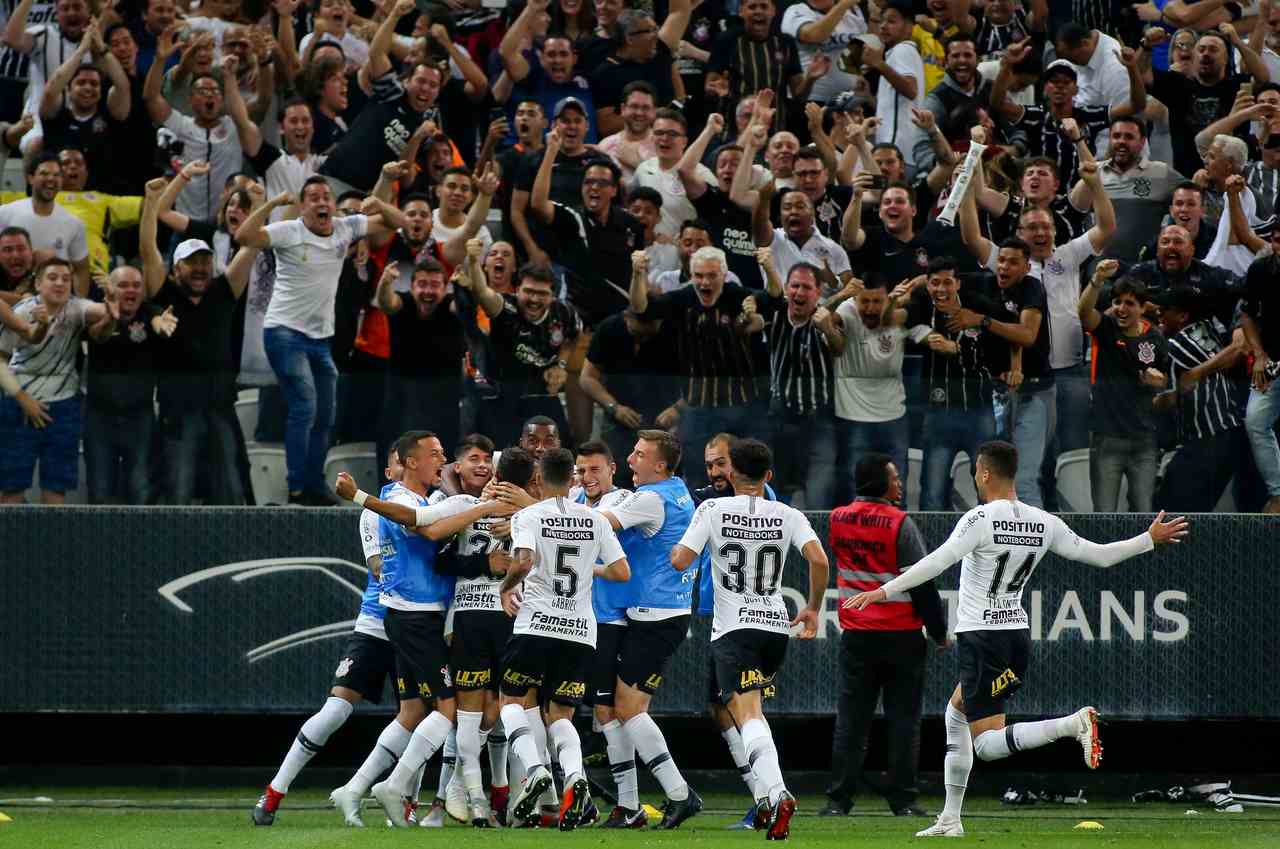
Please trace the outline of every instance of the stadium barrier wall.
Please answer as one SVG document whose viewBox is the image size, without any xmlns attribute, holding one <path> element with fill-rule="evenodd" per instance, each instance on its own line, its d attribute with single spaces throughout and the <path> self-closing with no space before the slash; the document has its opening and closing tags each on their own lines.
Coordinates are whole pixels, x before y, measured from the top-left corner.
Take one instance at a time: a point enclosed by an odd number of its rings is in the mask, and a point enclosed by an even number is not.
<svg viewBox="0 0 1280 849">
<path fill-rule="evenodd" d="M 357 511 L 272 508 L 0 507 L 0 540 L 4 541 L 3 639 L 7 685 L 0 689 L 0 712 L 308 712 L 322 700 L 352 624 L 366 577 L 356 536 Z M 1093 703 L 1109 718 L 1280 718 L 1279 634 L 1272 609 L 1280 593 L 1280 526 L 1259 515 L 1195 516 L 1190 541 L 1104 570 L 1047 558 L 1034 573 L 1025 597 L 1034 643 L 1031 672 L 1013 704 L 1017 714 L 1059 714 Z M 838 621 L 836 590 L 831 588 L 819 640 L 793 642 L 769 712 L 804 716 L 833 714 L 837 691 Z M 709 621 L 694 619 L 693 632 L 669 667 L 654 712 L 692 715 L 706 710 Z M 1089 539 L 1106 542 L 1140 533 L 1150 517 L 1090 514 L 1067 517 L 1070 525 Z M 939 714 L 956 680 L 955 650 L 930 655 L 925 711 Z M 956 514 L 916 515 L 929 547 L 942 543 L 955 524 Z M 783 582 L 792 603 L 805 594 L 808 577 L 793 551 Z M 958 568 L 938 579 L 954 626 Z M 816 531 L 826 541 L 827 513 L 811 513 Z"/>
</svg>

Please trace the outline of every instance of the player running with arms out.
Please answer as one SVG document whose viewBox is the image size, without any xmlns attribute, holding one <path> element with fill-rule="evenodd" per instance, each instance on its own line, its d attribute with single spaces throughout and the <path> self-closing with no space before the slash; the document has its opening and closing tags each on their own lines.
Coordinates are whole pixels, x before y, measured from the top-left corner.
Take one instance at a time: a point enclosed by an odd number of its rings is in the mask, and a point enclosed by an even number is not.
<svg viewBox="0 0 1280 849">
<path fill-rule="evenodd" d="M 1023 683 L 1030 651 L 1029 620 L 1020 603 L 1024 587 L 1038 564 L 1050 550 L 1064 558 L 1104 568 L 1152 550 L 1155 546 L 1183 541 L 1189 530 L 1184 516 L 1165 521 L 1161 512 L 1144 533 L 1127 540 L 1100 545 L 1080 537 L 1058 517 L 1018 501 L 1014 486 L 1018 463 L 1017 449 L 1007 442 L 991 441 L 980 446 L 975 471 L 975 485 L 983 504 L 966 513 L 943 545 L 884 586 L 848 599 L 843 605 L 856 610 L 894 597 L 938 575 L 960 559 L 959 621 L 956 627 L 961 679 L 948 704 L 945 719 L 947 750 L 944 762 L 945 806 L 934 825 L 917 833 L 919 837 L 962 837 L 960 814 L 973 754 L 986 761 L 1002 759 L 1013 752 L 1041 747 L 1061 738 L 1075 738 L 1082 746 L 1086 765 L 1092 770 L 1100 764 L 1102 749 L 1098 738 L 1096 709 L 1087 706 L 1066 717 L 1005 725 L 1006 702 Z"/>
<path fill-rule="evenodd" d="M 771 476 L 772 454 L 765 444 L 752 438 L 735 441 L 730 450 L 735 496 L 708 500 L 698 508 L 690 527 L 670 553 L 670 563 L 681 572 L 697 561 L 703 549 L 709 546 L 713 571 L 714 605 L 711 644 L 719 686 L 738 728 L 758 785 L 768 791 L 756 804 L 773 812 L 766 839 L 786 840 L 797 803 L 785 786 L 773 738 L 763 716 L 761 691 L 771 683 L 783 663 L 792 625 L 801 625 L 801 639 L 816 637 L 819 610 L 825 596 L 829 565 L 824 549 L 804 514 L 786 505 L 765 499 L 764 486 Z M 791 619 L 780 589 L 787 554 L 792 547 L 800 552 L 809 565 L 809 603 Z"/>
<path fill-rule="evenodd" d="M 596 622 L 592 610 L 592 586 L 595 575 L 613 581 L 628 581 L 631 569 L 613 530 L 600 514 L 567 498 L 574 474 L 574 455 L 563 448 L 547 449 L 538 465 L 544 499 L 516 513 L 512 521 L 512 561 L 501 586 L 502 606 L 516 620 L 504 659 L 501 686 L 501 717 L 512 751 L 526 764 L 535 764 L 527 773 L 511 809 L 514 819 L 527 819 L 554 778 L 542 764 L 523 704 L 530 689 L 537 688 L 546 706 L 550 742 L 565 773 L 565 788 L 560 809 L 559 828 L 566 831 L 578 827 L 590 804 L 589 783 L 585 775 L 580 740 L 571 720 L 585 693 L 587 676 L 596 642 Z"/>
</svg>

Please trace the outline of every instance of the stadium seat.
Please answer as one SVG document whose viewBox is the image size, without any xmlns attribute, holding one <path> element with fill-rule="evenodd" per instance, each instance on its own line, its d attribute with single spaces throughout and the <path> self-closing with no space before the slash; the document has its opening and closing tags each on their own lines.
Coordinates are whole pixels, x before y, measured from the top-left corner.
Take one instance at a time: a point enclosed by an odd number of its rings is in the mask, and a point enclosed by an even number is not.
<svg viewBox="0 0 1280 849">
<path fill-rule="evenodd" d="M 958 511 L 965 512 L 977 505 L 978 499 L 969 456 L 964 452 L 960 452 L 953 460 L 951 469 L 952 489 L 951 497 L 952 507 Z"/>
<path fill-rule="evenodd" d="M 908 471 L 905 483 L 907 487 L 907 511 L 918 511 L 920 503 L 921 477 L 923 458 L 922 450 L 915 448 L 910 448 L 908 452 Z"/>
<path fill-rule="evenodd" d="M 1086 513 L 1093 512 L 1089 468 L 1089 449 L 1078 449 L 1060 453 L 1058 457 L 1056 467 L 1057 490 L 1061 512 L 1069 512 Z"/>
<path fill-rule="evenodd" d="M 255 501 L 259 505 L 288 503 L 288 492 L 286 458 L 283 444 L 249 443 L 246 447 L 250 469 L 250 475 Z"/>
<path fill-rule="evenodd" d="M 245 443 L 254 441 L 257 426 L 259 409 L 259 392 L 256 388 L 249 390 L 241 390 L 235 403 L 235 410 Z"/>
<path fill-rule="evenodd" d="M 324 470 L 324 477 L 327 485 L 332 485 L 339 472 L 347 472 L 356 482 L 358 487 L 368 492 L 377 493 L 380 480 L 375 443 L 370 442 L 344 444 L 334 447 L 327 454 Z"/>
</svg>

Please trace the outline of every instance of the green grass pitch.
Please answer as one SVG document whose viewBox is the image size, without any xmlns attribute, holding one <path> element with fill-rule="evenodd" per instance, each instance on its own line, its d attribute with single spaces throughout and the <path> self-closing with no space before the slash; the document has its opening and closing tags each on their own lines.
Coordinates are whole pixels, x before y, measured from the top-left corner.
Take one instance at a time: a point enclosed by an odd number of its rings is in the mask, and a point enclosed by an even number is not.
<svg viewBox="0 0 1280 849">
<path fill-rule="evenodd" d="M 452 823 L 444 829 L 390 830 L 379 812 L 366 804 L 364 831 L 344 828 L 336 812 L 325 808 L 324 792 L 299 790 L 287 798 L 273 828 L 254 828 L 248 817 L 257 792 L 244 787 L 209 791 L 124 788 L 84 788 L 43 791 L 32 788 L 0 788 L 0 810 L 13 820 L 0 824 L 0 846 L 4 849 L 257 849 L 360 849 L 364 847 L 445 846 L 449 849 L 521 849 L 621 847 L 689 847 L 693 849 L 730 849 L 766 843 L 762 834 L 724 829 L 741 815 L 742 796 L 718 795 L 706 797 L 708 811 L 674 832 L 616 832 L 589 828 L 570 833 L 543 831 L 476 830 Z M 943 846 L 968 845 L 1007 849 L 1041 849 L 1109 847 L 1113 849 L 1273 849 L 1280 846 L 1280 811 L 1248 809 L 1245 814 L 1220 814 L 1203 805 L 1198 815 L 1186 816 L 1187 804 L 1130 805 L 1117 802 L 1072 806 L 1002 807 L 996 802 L 976 798 L 967 808 L 964 841 L 941 841 Z M 925 846 L 911 835 L 929 821 L 889 817 L 878 799 L 859 800 L 858 815 L 836 820 L 814 816 L 821 799 L 801 798 L 799 815 L 793 820 L 791 843 L 820 849 Z M 55 804 L 36 807 L 19 801 L 45 792 L 55 797 Z M 1080 820 L 1096 820 L 1106 827 L 1100 831 L 1073 830 Z M 936 811 L 941 800 L 924 798 L 925 806 Z"/>
</svg>

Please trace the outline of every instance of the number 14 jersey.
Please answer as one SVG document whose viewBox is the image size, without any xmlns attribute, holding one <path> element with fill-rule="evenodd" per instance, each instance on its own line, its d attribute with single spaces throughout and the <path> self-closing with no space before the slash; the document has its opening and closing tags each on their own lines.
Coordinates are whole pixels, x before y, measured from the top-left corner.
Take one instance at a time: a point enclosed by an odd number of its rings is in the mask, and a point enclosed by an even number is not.
<svg viewBox="0 0 1280 849">
<path fill-rule="evenodd" d="M 714 604 L 712 641 L 734 630 L 749 629 L 788 634 L 791 622 L 781 591 L 782 575 L 789 549 L 794 547 L 798 552 L 809 541 L 817 541 L 817 537 L 806 517 L 798 511 L 782 503 L 753 496 L 743 495 L 706 500 L 699 508 L 679 544 L 697 553 L 710 546 Z"/>
</svg>

